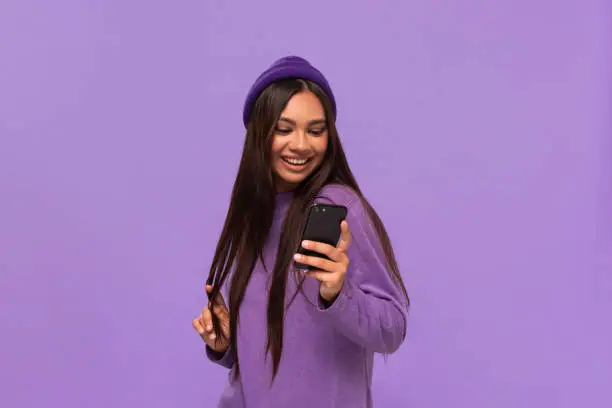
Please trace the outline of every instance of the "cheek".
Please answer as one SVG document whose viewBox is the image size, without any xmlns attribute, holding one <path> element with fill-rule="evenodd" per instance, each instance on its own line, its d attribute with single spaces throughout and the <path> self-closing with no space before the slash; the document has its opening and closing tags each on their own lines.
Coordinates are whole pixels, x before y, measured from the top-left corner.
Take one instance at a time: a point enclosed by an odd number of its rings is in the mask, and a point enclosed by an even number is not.
<svg viewBox="0 0 612 408">
<path fill-rule="evenodd" d="M 279 141 L 277 137 L 276 136 L 273 140 L 271 148 L 271 152 L 273 157 L 278 157 L 283 147 L 282 143 Z"/>
</svg>

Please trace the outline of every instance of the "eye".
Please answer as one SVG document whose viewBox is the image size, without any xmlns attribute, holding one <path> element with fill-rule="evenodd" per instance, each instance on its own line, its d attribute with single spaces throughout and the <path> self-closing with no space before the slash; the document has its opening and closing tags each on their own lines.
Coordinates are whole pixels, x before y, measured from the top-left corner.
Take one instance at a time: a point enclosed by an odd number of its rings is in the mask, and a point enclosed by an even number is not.
<svg viewBox="0 0 612 408">
<path fill-rule="evenodd" d="M 320 128 L 322 129 L 311 129 L 310 132 L 311 134 L 316 135 L 321 135 L 328 129 L 324 128 Z"/>
<path fill-rule="evenodd" d="M 276 129 L 276 133 L 284 135 L 287 135 L 291 133 L 292 131 L 292 129 L 291 128 L 287 128 L 277 127 Z"/>
</svg>

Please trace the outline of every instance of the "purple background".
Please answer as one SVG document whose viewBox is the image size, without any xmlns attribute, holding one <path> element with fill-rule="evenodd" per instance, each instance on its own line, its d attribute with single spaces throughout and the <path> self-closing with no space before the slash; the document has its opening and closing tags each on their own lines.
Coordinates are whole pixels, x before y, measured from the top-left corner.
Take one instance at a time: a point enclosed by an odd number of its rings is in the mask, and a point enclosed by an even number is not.
<svg viewBox="0 0 612 408">
<path fill-rule="evenodd" d="M 293 52 L 308 58 L 326 73 L 338 97 L 339 123 L 348 156 L 363 189 L 386 222 L 414 302 L 406 344 L 386 363 L 378 358 L 374 383 L 376 406 L 433 408 L 612 407 L 612 248 L 610 124 L 610 8 L 594 1 L 328 1 L 291 2 L 281 1 L 1 1 L 0 8 L 0 407 L 214 407 L 226 379 L 225 370 L 206 362 L 203 345 L 189 323 L 205 303 L 202 285 L 224 216 L 243 141 L 241 105 L 249 85 L 273 59 Z"/>
</svg>

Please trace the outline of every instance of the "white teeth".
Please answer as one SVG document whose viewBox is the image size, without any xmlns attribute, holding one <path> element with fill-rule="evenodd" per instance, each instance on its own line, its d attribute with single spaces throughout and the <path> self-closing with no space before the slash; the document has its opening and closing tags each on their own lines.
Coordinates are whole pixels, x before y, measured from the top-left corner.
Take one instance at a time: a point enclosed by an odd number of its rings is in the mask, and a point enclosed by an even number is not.
<svg viewBox="0 0 612 408">
<path fill-rule="evenodd" d="M 302 165 L 304 164 L 309 160 L 305 159 L 300 159 L 286 158 L 282 158 L 286 161 L 291 164 L 298 165 Z"/>
</svg>

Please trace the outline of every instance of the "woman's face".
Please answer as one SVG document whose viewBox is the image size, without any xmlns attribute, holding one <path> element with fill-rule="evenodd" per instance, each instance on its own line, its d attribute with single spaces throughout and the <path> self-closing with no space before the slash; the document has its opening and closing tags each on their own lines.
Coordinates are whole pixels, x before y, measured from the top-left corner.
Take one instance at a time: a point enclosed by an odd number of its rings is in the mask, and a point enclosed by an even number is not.
<svg viewBox="0 0 612 408">
<path fill-rule="evenodd" d="M 276 188 L 278 192 L 291 191 L 317 169 L 322 162 L 325 155 L 328 143 L 328 132 L 324 108 L 318 98 L 311 91 L 304 91 L 294 95 L 289 101 L 277 122 L 273 137 L 271 158 L 275 179 Z"/>
</svg>

